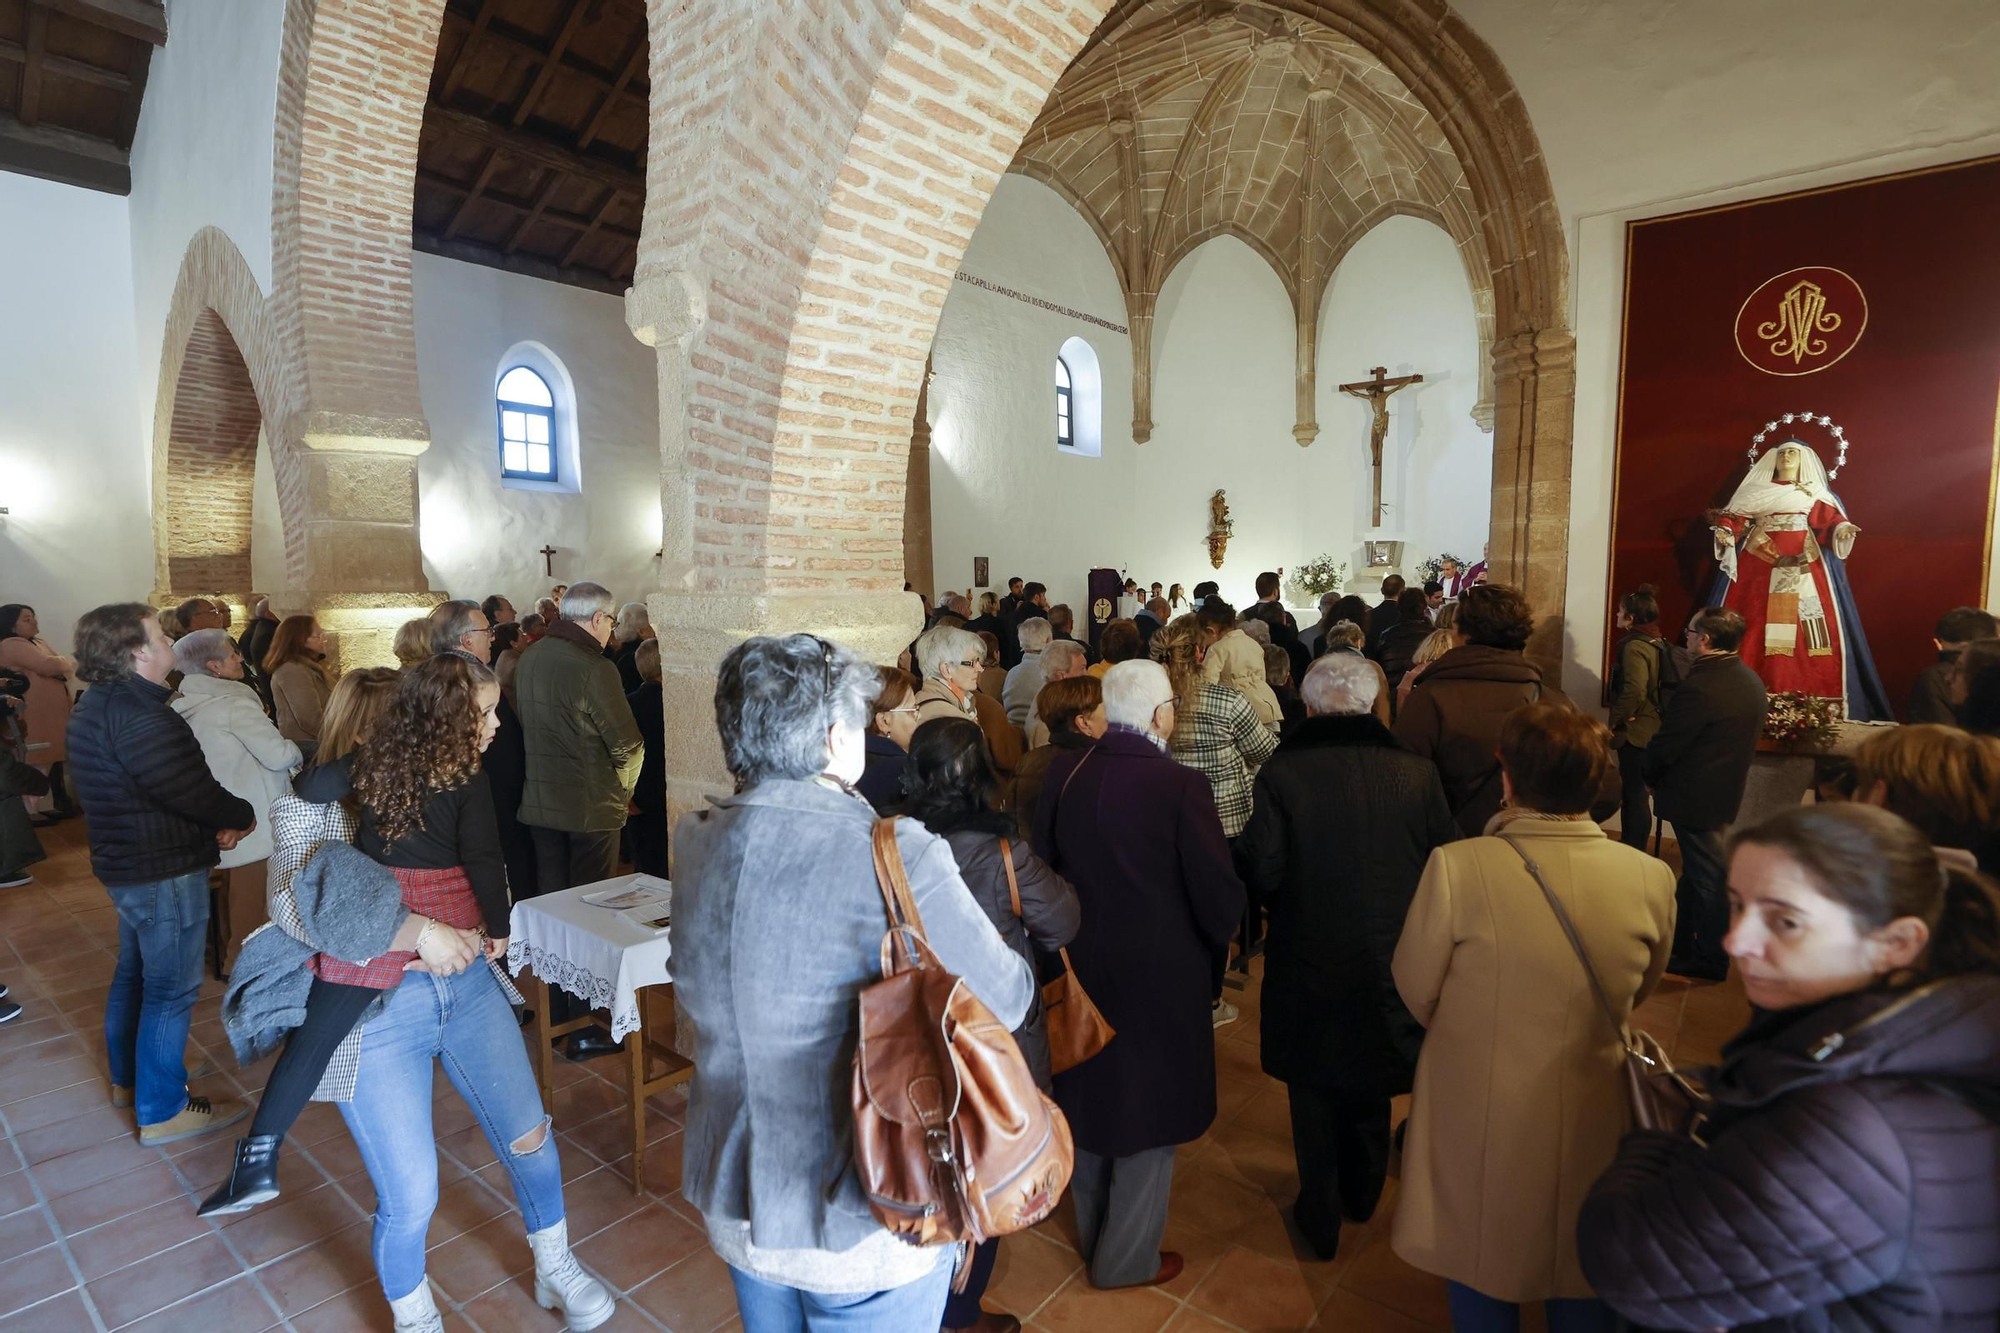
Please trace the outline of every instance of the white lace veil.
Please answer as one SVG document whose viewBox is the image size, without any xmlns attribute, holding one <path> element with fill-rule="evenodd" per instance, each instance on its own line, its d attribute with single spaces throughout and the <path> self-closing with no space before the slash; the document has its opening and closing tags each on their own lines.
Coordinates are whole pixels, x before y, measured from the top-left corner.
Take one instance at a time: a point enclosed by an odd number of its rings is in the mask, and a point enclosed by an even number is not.
<svg viewBox="0 0 2000 1333">
<path fill-rule="evenodd" d="M 1840 502 L 1832 490 L 1824 465 L 1814 449 L 1802 441 L 1792 438 L 1773 446 L 1755 461 L 1725 508 L 1725 512 L 1745 516 L 1809 510 L 1813 502 L 1823 501 L 1839 508 Z M 1797 448 L 1801 456 L 1798 482 L 1792 484 L 1781 483 L 1774 479 L 1780 451 L 1787 447 Z"/>
</svg>

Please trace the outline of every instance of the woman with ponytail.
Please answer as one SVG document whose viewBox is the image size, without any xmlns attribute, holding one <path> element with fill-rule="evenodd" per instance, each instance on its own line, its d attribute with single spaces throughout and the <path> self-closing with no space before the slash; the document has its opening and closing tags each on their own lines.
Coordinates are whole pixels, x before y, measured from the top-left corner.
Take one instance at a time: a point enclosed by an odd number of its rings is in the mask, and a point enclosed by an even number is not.
<svg viewBox="0 0 2000 1333">
<path fill-rule="evenodd" d="M 1583 1206 L 1577 1234 L 1584 1268 L 1602 1298 L 1636 1325 L 1663 1330 L 1864 1328 L 1880 1333 L 1990 1330 L 2000 1325 L 2000 902 L 1994 883 L 1939 857 L 1920 828 L 1876 805 L 1852 803 L 1793 808 L 1734 835 L 1729 866 L 1730 932 L 1725 941 L 1754 1013 L 1707 1082 L 1713 1101 L 1694 1138 L 1638 1129 Z"/>
</svg>

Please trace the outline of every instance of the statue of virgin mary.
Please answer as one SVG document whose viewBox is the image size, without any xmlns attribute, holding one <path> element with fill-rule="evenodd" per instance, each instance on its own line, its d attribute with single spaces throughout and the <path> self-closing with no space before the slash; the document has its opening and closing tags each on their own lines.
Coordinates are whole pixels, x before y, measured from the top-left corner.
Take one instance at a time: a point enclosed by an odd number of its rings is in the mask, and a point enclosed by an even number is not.
<svg viewBox="0 0 2000 1333">
<path fill-rule="evenodd" d="M 1869 651 L 1844 568 L 1860 530 L 1849 519 L 1817 453 L 1800 440 L 1790 438 L 1757 458 L 1725 508 L 1710 514 L 1719 573 L 1704 604 L 1738 610 L 1749 624 L 1740 655 L 1773 692 L 1790 692 L 1841 700 L 1847 718 L 1863 722 L 1895 719 Z"/>
</svg>

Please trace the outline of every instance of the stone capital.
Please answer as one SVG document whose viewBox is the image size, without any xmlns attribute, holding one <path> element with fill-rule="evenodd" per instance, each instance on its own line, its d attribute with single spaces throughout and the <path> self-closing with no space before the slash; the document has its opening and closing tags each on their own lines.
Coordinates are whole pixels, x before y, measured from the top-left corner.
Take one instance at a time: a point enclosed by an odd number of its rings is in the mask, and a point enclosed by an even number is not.
<svg viewBox="0 0 2000 1333">
<path fill-rule="evenodd" d="M 626 322 L 637 340 L 648 346 L 684 345 L 707 319 L 706 294 L 694 275 L 684 270 L 651 270 L 642 265 L 626 295 Z"/>
<path fill-rule="evenodd" d="M 280 427 L 286 441 L 300 448 L 317 452 L 358 453 L 416 456 L 425 452 L 431 444 L 428 424 L 423 418 L 383 417 L 325 411 L 304 411 L 292 414 Z"/>
</svg>

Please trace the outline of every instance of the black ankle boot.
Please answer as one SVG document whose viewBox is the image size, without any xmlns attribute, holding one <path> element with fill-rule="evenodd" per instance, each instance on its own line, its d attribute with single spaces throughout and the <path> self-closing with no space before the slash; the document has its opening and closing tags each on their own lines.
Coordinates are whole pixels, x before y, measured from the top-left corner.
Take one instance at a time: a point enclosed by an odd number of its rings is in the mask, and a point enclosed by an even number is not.
<svg viewBox="0 0 2000 1333">
<path fill-rule="evenodd" d="M 248 1135 L 237 1141 L 235 1159 L 229 1178 L 199 1207 L 197 1215 L 203 1217 L 244 1212 L 259 1204 L 278 1197 L 277 1164 L 282 1135 Z"/>
</svg>

